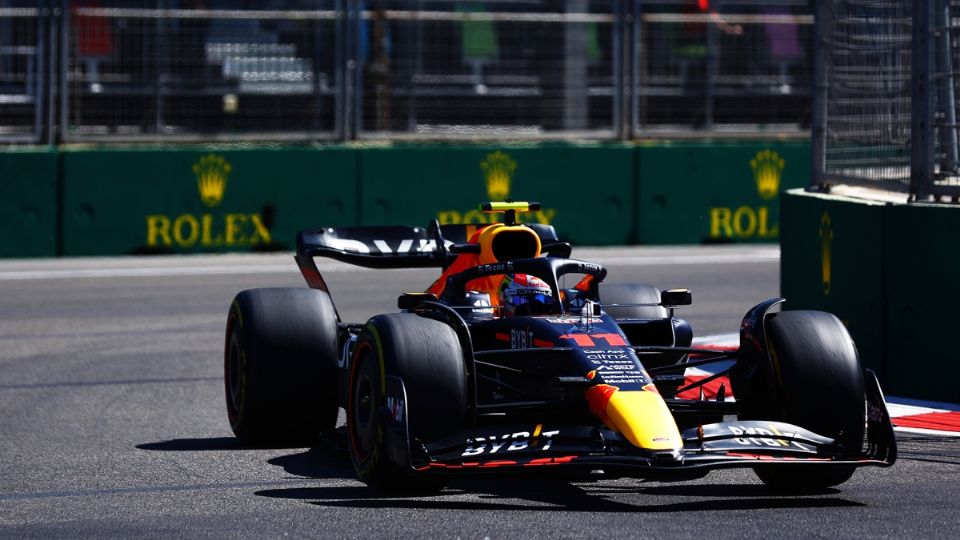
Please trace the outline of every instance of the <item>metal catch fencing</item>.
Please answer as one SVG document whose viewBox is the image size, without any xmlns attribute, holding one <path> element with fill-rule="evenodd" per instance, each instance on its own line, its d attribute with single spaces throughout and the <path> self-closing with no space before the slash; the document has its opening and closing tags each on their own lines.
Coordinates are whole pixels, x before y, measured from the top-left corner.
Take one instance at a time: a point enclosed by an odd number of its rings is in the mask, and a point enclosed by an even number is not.
<svg viewBox="0 0 960 540">
<path fill-rule="evenodd" d="M 918 15 L 925 20 L 926 33 L 924 55 L 927 67 L 917 75 L 924 78 L 926 91 L 922 95 L 921 115 L 933 128 L 933 133 L 925 136 L 932 140 L 933 155 L 932 160 L 927 153 L 917 156 L 918 160 L 931 159 L 928 164 L 917 172 L 916 189 L 911 192 L 916 199 L 949 197 L 953 203 L 960 201 L 960 162 L 958 140 L 957 110 L 960 105 L 960 29 L 960 0 L 931 0 Z"/>
<path fill-rule="evenodd" d="M 839 0 L 821 3 L 817 18 L 820 69 L 817 87 L 822 91 L 813 103 L 819 116 L 815 130 L 823 137 L 819 183 L 840 182 L 866 182 L 871 185 L 906 189 L 910 182 L 911 71 L 912 37 L 910 0 Z"/>
<path fill-rule="evenodd" d="M 47 95 L 49 50 L 50 45 L 48 20 L 49 10 L 37 7 L 35 2 L 20 1 L 16 2 L 0 2 L 0 119 L 0 141 L 21 142 L 36 142 L 41 137 L 45 122 L 45 112 L 50 109 L 44 101 Z"/>
<path fill-rule="evenodd" d="M 224 1 L 159 0 L 132 2 L 121 0 L 0 0 L 0 141 L 66 142 L 164 140 L 311 140 L 491 138 L 619 138 L 773 133 L 801 137 L 808 133 L 810 88 L 809 41 L 813 21 L 805 0 L 772 3 L 759 0 L 418 0 L 275 0 L 265 4 Z"/>
<path fill-rule="evenodd" d="M 622 22 L 610 9 L 610 3 L 572 2 L 535 2 L 422 2 L 424 9 L 376 9 L 358 14 L 360 32 L 372 35 L 372 40 L 351 40 L 360 47 L 351 54 L 358 59 L 356 87 L 359 116 L 355 125 L 361 137 L 486 137 L 493 136 L 534 137 L 562 133 L 568 136 L 614 136 L 621 88 L 614 83 L 622 77 L 622 65 L 617 60 L 617 36 Z"/>
<path fill-rule="evenodd" d="M 702 130 L 732 134 L 741 131 L 808 132 L 810 108 L 810 42 L 814 21 L 805 1 L 675 1 L 641 2 L 636 17 L 633 53 L 635 90 L 634 131 L 652 133 L 665 131 Z"/>
<path fill-rule="evenodd" d="M 957 129 L 958 86 L 960 70 L 960 0 L 836 0 L 817 3 L 815 35 L 813 118 L 813 172 L 811 188 L 828 189 L 834 184 L 850 184 L 908 193 L 910 201 L 940 200 L 945 196 L 960 201 L 960 165 Z"/>
<path fill-rule="evenodd" d="M 338 18 L 334 10 L 167 9 L 162 1 L 153 9 L 110 6 L 108 2 L 76 2 L 65 27 L 65 39 L 69 46 L 64 67 L 61 119 L 65 141 L 95 138 L 128 140 L 141 138 L 194 139 L 333 136 L 337 122 L 336 33 Z"/>
</svg>

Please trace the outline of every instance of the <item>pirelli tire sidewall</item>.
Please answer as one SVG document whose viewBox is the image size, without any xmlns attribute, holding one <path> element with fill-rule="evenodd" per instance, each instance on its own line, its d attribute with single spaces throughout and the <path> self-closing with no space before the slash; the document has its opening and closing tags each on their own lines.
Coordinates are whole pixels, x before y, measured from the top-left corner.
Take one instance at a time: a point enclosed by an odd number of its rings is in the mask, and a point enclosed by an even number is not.
<svg viewBox="0 0 960 540">
<path fill-rule="evenodd" d="M 455 331 L 447 324 L 408 313 L 378 315 L 369 320 L 360 335 L 350 362 L 346 403 L 348 442 L 352 462 L 359 478 L 372 487 L 388 489 L 411 487 L 412 473 L 409 463 L 397 463 L 391 460 L 390 455 L 402 455 L 406 452 L 392 452 L 387 446 L 392 438 L 386 434 L 387 410 L 385 392 L 387 375 L 403 380 L 406 397 L 407 420 L 411 445 L 438 439 L 462 429 L 466 421 L 467 399 L 467 383 L 462 349 Z"/>
<path fill-rule="evenodd" d="M 229 310 L 225 336 L 224 377 L 226 403 L 229 422 L 235 435 L 246 444 L 260 446 L 311 445 L 321 432 L 335 427 L 338 410 L 336 399 L 335 372 L 338 352 L 336 312 L 327 292 L 304 288 L 263 288 L 243 291 L 236 296 Z"/>
<path fill-rule="evenodd" d="M 769 316 L 766 326 L 774 386 L 764 401 L 776 406 L 763 414 L 765 419 L 782 420 L 834 439 L 841 445 L 848 456 L 861 454 L 864 442 L 866 419 L 865 390 L 863 374 L 855 345 L 841 321 L 831 314 L 817 311 L 786 311 Z M 841 484 L 852 476 L 855 467 L 810 465 L 788 466 L 756 467 L 757 474 L 766 484 L 779 489 L 819 489 Z"/>
<path fill-rule="evenodd" d="M 844 325 L 832 314 L 816 311 L 785 311 L 771 316 L 767 323 L 768 342 L 778 388 L 781 419 L 835 439 L 850 451 L 859 452 L 864 438 L 866 413 L 865 406 L 865 386 L 856 348 Z"/>
</svg>

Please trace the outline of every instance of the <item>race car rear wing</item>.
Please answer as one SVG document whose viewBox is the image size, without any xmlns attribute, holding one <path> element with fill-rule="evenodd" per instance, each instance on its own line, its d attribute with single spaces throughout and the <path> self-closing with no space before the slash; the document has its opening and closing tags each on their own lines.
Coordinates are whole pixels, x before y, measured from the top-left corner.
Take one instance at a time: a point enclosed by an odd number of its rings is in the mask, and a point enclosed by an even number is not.
<svg viewBox="0 0 960 540">
<path fill-rule="evenodd" d="M 321 256 L 360 266 L 372 268 L 413 268 L 441 266 L 436 238 L 429 238 L 426 228 L 403 226 L 350 226 L 345 227 L 304 230 L 299 233 L 297 239 L 297 255 L 303 257 Z"/>
<path fill-rule="evenodd" d="M 393 226 L 353 226 L 310 229 L 298 233 L 296 260 L 310 287 L 327 290 L 312 258 L 319 256 L 330 258 L 358 266 L 381 269 L 436 267 L 445 269 L 456 257 L 473 233 L 483 225 L 463 224 L 452 224 L 440 225 L 434 220 L 429 227 Z M 563 256 L 569 256 L 569 244 L 559 242 L 553 226 L 541 224 L 527 224 L 540 238 L 543 252 L 557 251 Z"/>
</svg>

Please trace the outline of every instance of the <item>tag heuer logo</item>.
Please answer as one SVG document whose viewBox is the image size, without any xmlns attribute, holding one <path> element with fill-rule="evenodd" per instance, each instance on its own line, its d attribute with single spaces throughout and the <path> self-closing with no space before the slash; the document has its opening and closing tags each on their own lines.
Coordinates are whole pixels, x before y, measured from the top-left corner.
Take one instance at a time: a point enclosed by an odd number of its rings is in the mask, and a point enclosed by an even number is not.
<svg viewBox="0 0 960 540">
<path fill-rule="evenodd" d="M 210 154 L 203 157 L 193 165 L 192 169 L 196 177 L 198 189 L 201 201 L 208 207 L 217 207 L 221 202 L 225 192 L 228 176 L 232 169 L 231 165 L 221 156 Z"/>
</svg>

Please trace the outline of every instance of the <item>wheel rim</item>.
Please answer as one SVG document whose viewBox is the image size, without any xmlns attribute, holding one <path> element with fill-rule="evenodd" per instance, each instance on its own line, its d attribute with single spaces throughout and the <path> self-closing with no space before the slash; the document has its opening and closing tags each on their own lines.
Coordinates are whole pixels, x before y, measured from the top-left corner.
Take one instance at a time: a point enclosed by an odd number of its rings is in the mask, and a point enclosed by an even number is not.
<svg viewBox="0 0 960 540">
<path fill-rule="evenodd" d="M 377 381 L 373 351 L 367 346 L 357 351 L 353 368 L 353 375 L 351 379 L 348 418 L 348 423 L 351 447 L 355 457 L 359 461 L 366 460 L 375 445 L 378 427 L 376 420 L 376 406 L 378 393 L 376 381 Z"/>
</svg>

